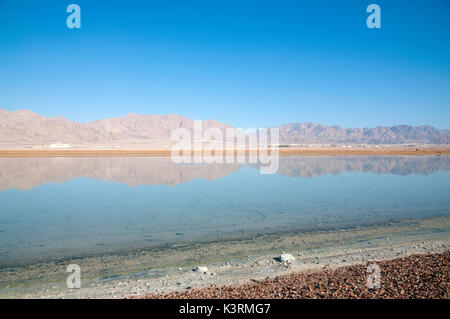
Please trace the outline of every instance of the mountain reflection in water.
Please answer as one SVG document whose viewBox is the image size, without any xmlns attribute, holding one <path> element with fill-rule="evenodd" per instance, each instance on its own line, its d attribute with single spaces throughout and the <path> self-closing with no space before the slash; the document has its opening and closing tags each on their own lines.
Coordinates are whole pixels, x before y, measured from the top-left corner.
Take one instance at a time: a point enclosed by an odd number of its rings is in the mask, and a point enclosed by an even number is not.
<svg viewBox="0 0 450 319">
<path fill-rule="evenodd" d="M 101 158 L 71 158 L 67 157 L 57 158 L 0 158 L 0 191 L 11 189 L 28 190 L 45 183 L 62 183 L 75 178 L 85 177 L 110 182 L 123 183 L 129 186 L 150 185 L 177 185 L 198 179 L 215 180 L 233 173 L 247 165 L 258 166 L 254 164 L 174 164 L 170 158 L 121 157 Z M 343 157 L 333 156 L 281 156 L 278 174 L 295 177 L 310 177 L 347 172 L 371 172 L 379 174 L 387 174 L 404 175 L 415 174 L 428 175 L 440 171 L 450 170 L 450 156 L 347 156 Z"/>
</svg>

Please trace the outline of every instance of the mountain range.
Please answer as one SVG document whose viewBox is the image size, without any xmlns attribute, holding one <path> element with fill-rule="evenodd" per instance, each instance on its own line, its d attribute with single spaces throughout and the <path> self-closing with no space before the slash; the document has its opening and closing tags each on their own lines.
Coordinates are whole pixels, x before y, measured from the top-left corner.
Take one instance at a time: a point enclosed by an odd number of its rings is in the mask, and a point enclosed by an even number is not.
<svg viewBox="0 0 450 319">
<path fill-rule="evenodd" d="M 192 130 L 194 126 L 194 120 L 176 114 L 162 115 L 142 115 L 131 113 L 123 117 L 105 119 L 84 123 L 72 121 L 62 117 L 46 117 L 27 110 L 11 111 L 0 109 L 0 143 L 7 144 L 38 144 L 61 143 L 84 144 L 104 142 L 123 142 L 130 141 L 142 143 L 160 140 L 170 140 L 172 130 L 179 127 L 183 127 Z M 381 126 L 373 128 L 344 128 L 340 126 L 329 126 L 306 122 L 302 123 L 292 123 L 278 126 L 280 135 L 280 144 L 401 144 L 410 143 L 450 145 L 450 130 L 444 129 L 439 129 L 429 126 L 419 126 L 415 127 L 406 125 L 386 126 Z M 203 127 L 217 127 L 224 132 L 229 125 L 211 119 L 203 122 Z"/>
</svg>

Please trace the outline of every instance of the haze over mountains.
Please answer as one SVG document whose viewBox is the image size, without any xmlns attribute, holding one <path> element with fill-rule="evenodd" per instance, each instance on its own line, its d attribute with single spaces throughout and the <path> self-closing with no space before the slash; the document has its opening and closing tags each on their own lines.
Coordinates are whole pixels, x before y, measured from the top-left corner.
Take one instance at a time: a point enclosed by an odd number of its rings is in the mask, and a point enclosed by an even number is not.
<svg viewBox="0 0 450 319">
<path fill-rule="evenodd" d="M 61 117 L 48 118 L 27 110 L 17 111 L 7 111 L 0 108 L 0 143 L 7 144 L 31 144 L 68 143 L 85 144 L 103 142 L 116 142 L 137 141 L 143 143 L 156 140 L 170 140 L 172 129 L 183 127 L 192 130 L 194 126 L 194 120 L 176 114 L 162 115 L 140 115 L 131 113 L 124 117 L 104 119 L 86 123 L 75 122 Z M 450 144 L 450 130 L 442 130 L 429 126 L 422 126 L 414 127 L 406 125 L 400 125 L 389 127 L 361 128 L 343 128 L 339 126 L 329 126 L 311 123 L 292 123 L 279 126 L 281 144 L 400 144 L 410 143 L 431 144 Z M 203 127 L 218 127 L 221 131 L 230 126 L 212 119 L 203 122 Z"/>
</svg>

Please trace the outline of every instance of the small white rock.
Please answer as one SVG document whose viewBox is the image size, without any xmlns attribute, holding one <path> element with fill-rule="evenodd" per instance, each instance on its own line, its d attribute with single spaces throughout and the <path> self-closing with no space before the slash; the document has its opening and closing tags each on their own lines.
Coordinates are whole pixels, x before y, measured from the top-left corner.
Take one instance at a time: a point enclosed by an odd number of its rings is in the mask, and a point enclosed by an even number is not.
<svg viewBox="0 0 450 319">
<path fill-rule="evenodd" d="M 205 266 L 198 266 L 194 268 L 193 271 L 205 273 L 208 272 L 208 268 Z"/>
<path fill-rule="evenodd" d="M 295 257 L 291 254 L 285 253 L 283 254 L 281 254 L 280 259 L 281 262 L 284 263 L 286 262 L 289 263 L 293 261 L 295 261 Z"/>
</svg>

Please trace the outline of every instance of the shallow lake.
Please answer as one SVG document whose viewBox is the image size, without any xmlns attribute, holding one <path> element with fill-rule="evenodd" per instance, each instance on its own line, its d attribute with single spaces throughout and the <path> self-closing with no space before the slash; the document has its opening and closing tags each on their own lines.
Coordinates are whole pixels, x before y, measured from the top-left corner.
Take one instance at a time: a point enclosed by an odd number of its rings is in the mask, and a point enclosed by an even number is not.
<svg viewBox="0 0 450 319">
<path fill-rule="evenodd" d="M 174 164 L 170 158 L 0 158 L 0 266 L 15 265 L 61 258 L 170 245 L 242 238 L 269 233 L 306 232 L 381 224 L 399 220 L 429 218 L 450 215 L 450 157 L 446 156 L 333 156 L 281 156 L 278 174 L 262 175 L 256 165 L 244 164 Z"/>
</svg>

